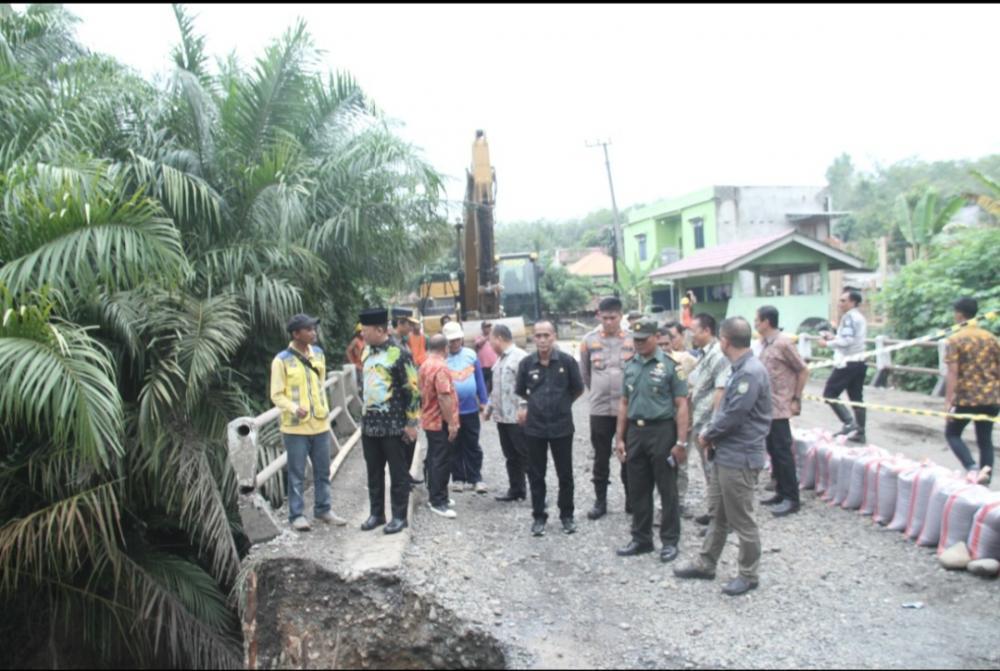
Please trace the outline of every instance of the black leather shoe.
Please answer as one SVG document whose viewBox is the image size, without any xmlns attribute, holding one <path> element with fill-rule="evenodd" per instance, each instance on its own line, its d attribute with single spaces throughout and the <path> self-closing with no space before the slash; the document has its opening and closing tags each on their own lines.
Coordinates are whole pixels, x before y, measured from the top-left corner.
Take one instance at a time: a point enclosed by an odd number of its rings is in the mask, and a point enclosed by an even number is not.
<svg viewBox="0 0 1000 671">
<path fill-rule="evenodd" d="M 524 494 L 513 494 L 509 492 L 501 496 L 496 496 L 494 497 L 496 501 L 503 502 L 524 501 L 526 497 Z"/>
<path fill-rule="evenodd" d="M 561 520 L 562 528 L 563 532 L 568 535 L 574 533 L 576 529 L 575 521 L 571 518 L 566 518 Z"/>
<path fill-rule="evenodd" d="M 621 557 L 634 556 L 649 553 L 654 551 L 654 546 L 651 544 L 641 544 L 633 540 L 626 546 L 617 550 L 616 554 Z"/>
<path fill-rule="evenodd" d="M 591 510 L 587 514 L 588 520 L 596 520 L 606 515 L 607 511 L 606 500 L 598 499 Z"/>
<path fill-rule="evenodd" d="M 704 570 L 699 566 L 693 563 L 673 568 L 673 572 L 676 577 L 686 579 L 700 579 L 711 580 L 715 578 L 715 573 Z"/>
<path fill-rule="evenodd" d="M 694 521 L 698 524 L 704 526 L 708 526 L 711 522 L 713 517 L 709 514 L 704 514 L 694 518 Z"/>
<path fill-rule="evenodd" d="M 361 526 L 361 531 L 368 531 L 373 529 L 386 523 L 385 517 L 370 516 Z"/>
<path fill-rule="evenodd" d="M 786 500 L 775 506 L 771 511 L 775 517 L 781 517 L 796 513 L 800 510 L 800 503 L 789 500 Z"/>
<path fill-rule="evenodd" d="M 662 562 L 667 563 L 676 559 L 679 553 L 678 548 L 672 545 L 667 545 L 662 548 L 660 554 L 660 558 Z"/>
<path fill-rule="evenodd" d="M 776 494 L 768 498 L 760 500 L 760 505 L 767 506 L 776 505 L 782 502 L 785 499 L 780 495 Z"/>
<path fill-rule="evenodd" d="M 382 531 L 386 534 L 394 534 L 399 532 L 408 527 L 408 523 L 406 519 L 392 518 Z"/>
<path fill-rule="evenodd" d="M 864 445 L 868 443 L 867 442 L 865 434 L 860 432 L 849 436 L 847 440 L 850 442 Z"/>
<path fill-rule="evenodd" d="M 758 587 L 758 582 L 754 581 L 752 582 L 739 575 L 723 586 L 721 591 L 725 594 L 731 596 L 738 596 Z"/>
<path fill-rule="evenodd" d="M 539 537 L 544 536 L 545 530 L 546 520 L 536 519 L 532 525 L 531 532 L 533 536 Z"/>
</svg>

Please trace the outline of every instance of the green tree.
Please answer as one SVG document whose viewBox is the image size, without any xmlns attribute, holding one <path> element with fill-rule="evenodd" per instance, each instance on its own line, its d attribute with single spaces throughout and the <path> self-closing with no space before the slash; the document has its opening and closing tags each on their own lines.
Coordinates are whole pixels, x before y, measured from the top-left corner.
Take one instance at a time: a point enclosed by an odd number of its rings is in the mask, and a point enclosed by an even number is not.
<svg viewBox="0 0 1000 671">
<path fill-rule="evenodd" d="M 290 313 L 308 308 L 347 334 L 360 296 L 392 284 L 379 270 L 423 261 L 435 249 L 444 224 L 439 212 L 440 179 L 393 130 L 348 74 L 320 74 L 317 52 L 301 22 L 272 44 L 249 72 L 228 60 L 213 74 L 187 12 L 175 6 L 182 41 L 173 54 L 176 70 L 168 89 L 157 89 L 111 59 L 89 53 L 75 42 L 72 17 L 58 5 L 33 5 L 18 13 L 0 5 L 0 485 L 0 592 L 7 607 L 0 614 L 0 632 L 25 644 L 12 651 L 14 667 L 41 649 L 53 667 L 67 657 L 100 665 L 231 667 L 241 659 L 239 623 L 229 598 L 245 543 L 236 509 L 236 482 L 221 441 L 228 420 L 266 407 L 267 362 L 283 341 L 282 325 Z"/>
<path fill-rule="evenodd" d="M 996 281 L 994 265 L 986 261 L 994 256 L 1000 242 L 1000 229 L 994 227 L 964 230 L 958 233 L 949 246 L 934 250 L 929 257 L 918 259 L 905 267 L 889 281 L 877 299 L 886 313 L 893 336 L 904 339 L 914 338 L 952 325 L 952 302 L 961 295 L 975 297 L 984 310 L 996 309 L 1000 304 L 1000 286 Z M 900 364 L 931 367 L 936 367 L 936 352 L 921 348 L 903 349 L 894 354 L 894 361 Z M 928 391 L 933 387 L 934 380 L 926 376 L 902 376 L 902 384 L 906 388 Z M 995 321 L 985 326 L 1000 335 L 1000 322 Z"/>
<path fill-rule="evenodd" d="M 921 193 L 912 209 L 905 195 L 898 195 L 895 204 L 895 213 L 897 226 L 917 257 L 926 257 L 932 240 L 965 204 L 965 200 L 960 197 L 951 198 L 939 211 L 938 206 L 938 195 L 935 189 L 928 188 Z"/>
<path fill-rule="evenodd" d="M 540 286 L 540 296 L 543 311 L 552 314 L 570 314 L 585 310 L 593 292 L 592 284 L 589 279 L 570 274 L 563 266 L 549 266 L 542 275 Z"/>
<path fill-rule="evenodd" d="M 651 299 L 652 283 L 650 274 L 656 266 L 653 259 L 644 268 L 641 264 L 635 268 L 631 268 L 622 261 L 618 261 L 618 282 L 615 286 L 622 298 L 626 309 L 636 309 L 642 312 Z"/>
</svg>

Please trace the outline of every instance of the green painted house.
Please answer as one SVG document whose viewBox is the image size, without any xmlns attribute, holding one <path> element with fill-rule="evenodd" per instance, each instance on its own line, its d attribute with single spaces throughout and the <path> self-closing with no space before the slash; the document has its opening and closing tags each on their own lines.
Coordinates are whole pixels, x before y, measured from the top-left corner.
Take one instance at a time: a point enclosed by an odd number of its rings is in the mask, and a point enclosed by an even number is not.
<svg viewBox="0 0 1000 671">
<path fill-rule="evenodd" d="M 623 228 L 623 260 L 632 269 L 660 268 L 716 247 L 749 240 L 758 240 L 791 232 L 822 243 L 830 239 L 833 221 L 847 213 L 833 211 L 828 187 L 819 186 L 710 186 L 678 197 L 664 199 L 630 213 L 629 221 Z M 818 276 L 790 274 L 776 281 L 764 270 L 765 290 L 774 293 L 776 284 L 785 294 L 820 291 Z M 660 275 L 660 284 L 653 287 L 652 303 L 675 312 L 680 294 L 665 276 Z M 725 296 L 731 279 L 727 276 L 702 278 L 710 295 Z M 828 310 L 817 310 L 817 316 L 828 317 Z M 829 277 L 824 274 L 824 279 L 829 285 Z M 820 272 L 817 260 L 816 273 Z M 834 268 L 828 265 L 826 272 Z"/>
<path fill-rule="evenodd" d="M 772 305 L 779 309 L 780 326 L 790 332 L 798 332 L 803 324 L 807 326 L 829 319 L 831 299 L 829 275 L 831 271 L 864 269 L 863 262 L 850 254 L 794 230 L 787 230 L 780 233 L 738 241 L 699 250 L 686 257 L 653 270 L 650 274 L 654 287 L 654 301 L 658 293 L 668 295 L 675 301 L 689 290 L 693 291 L 697 302 L 694 312 L 708 312 L 719 319 L 739 315 L 752 321 L 756 309 L 763 305 Z"/>
</svg>

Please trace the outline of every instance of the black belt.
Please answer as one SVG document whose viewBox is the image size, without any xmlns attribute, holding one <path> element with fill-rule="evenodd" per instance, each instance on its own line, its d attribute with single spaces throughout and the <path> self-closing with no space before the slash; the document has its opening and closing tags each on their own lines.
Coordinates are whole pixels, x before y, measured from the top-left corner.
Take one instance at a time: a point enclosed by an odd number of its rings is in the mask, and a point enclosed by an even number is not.
<svg viewBox="0 0 1000 671">
<path fill-rule="evenodd" d="M 639 427 L 652 426 L 675 420 L 672 416 L 671 418 L 656 419 L 652 420 L 638 419 L 630 419 L 629 422 Z"/>
</svg>

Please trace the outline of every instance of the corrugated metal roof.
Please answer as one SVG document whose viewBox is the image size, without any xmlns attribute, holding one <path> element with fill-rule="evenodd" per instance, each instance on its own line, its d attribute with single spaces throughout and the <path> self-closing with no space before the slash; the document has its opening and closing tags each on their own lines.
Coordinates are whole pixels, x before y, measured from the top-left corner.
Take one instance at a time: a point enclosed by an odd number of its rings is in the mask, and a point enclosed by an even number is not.
<svg viewBox="0 0 1000 671">
<path fill-rule="evenodd" d="M 649 277 L 655 277 L 666 274 L 685 273 L 707 269 L 723 268 L 729 264 L 778 240 L 796 234 L 793 228 L 778 234 L 760 238 L 745 240 L 700 250 L 689 256 L 673 263 L 661 267 L 651 272 Z"/>
</svg>

